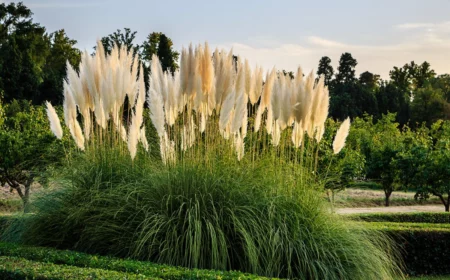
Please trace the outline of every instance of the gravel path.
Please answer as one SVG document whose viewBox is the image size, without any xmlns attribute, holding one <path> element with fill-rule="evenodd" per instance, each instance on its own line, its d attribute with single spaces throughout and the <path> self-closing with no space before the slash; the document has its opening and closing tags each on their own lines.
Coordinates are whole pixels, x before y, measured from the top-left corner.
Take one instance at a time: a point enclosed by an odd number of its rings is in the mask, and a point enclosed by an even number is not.
<svg viewBox="0 0 450 280">
<path fill-rule="evenodd" d="M 444 205 L 417 205 L 415 206 L 401 206 L 379 207 L 353 208 L 337 208 L 335 213 L 342 214 L 349 214 L 370 213 L 395 213 L 426 212 L 444 212 Z"/>
</svg>

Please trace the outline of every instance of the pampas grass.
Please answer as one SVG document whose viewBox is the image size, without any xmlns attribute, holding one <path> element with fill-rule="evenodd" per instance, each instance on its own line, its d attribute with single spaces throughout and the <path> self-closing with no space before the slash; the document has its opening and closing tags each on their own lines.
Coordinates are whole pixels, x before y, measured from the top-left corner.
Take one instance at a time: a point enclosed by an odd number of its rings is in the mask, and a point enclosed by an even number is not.
<svg viewBox="0 0 450 280">
<path fill-rule="evenodd" d="M 340 152 L 343 148 L 345 146 L 345 142 L 349 132 L 350 126 L 350 118 L 347 118 L 341 125 L 338 130 L 336 134 L 335 138 L 333 142 L 333 150 L 334 154 L 336 154 Z"/>
<path fill-rule="evenodd" d="M 116 45 L 108 56 L 99 42 L 95 56 L 83 55 L 79 74 L 68 66 L 68 77 L 64 84 L 64 119 L 78 147 L 86 150 L 79 162 L 66 168 L 67 175 L 61 181 L 66 187 L 55 196 L 56 201 L 43 201 L 40 213 L 32 218 L 24 238 L 30 242 L 39 242 L 88 251 L 145 259 L 169 264 L 220 269 L 238 269 L 263 275 L 308 279 L 390 279 L 398 270 L 388 242 L 383 243 L 384 237 L 360 231 L 349 231 L 346 223 L 330 214 L 318 191 L 323 190 L 323 180 L 317 174 L 317 159 L 328 113 L 329 94 L 322 77 L 316 82 L 313 71 L 305 78 L 300 67 L 292 80 L 274 68 L 267 72 L 264 81 L 262 67 L 251 68 L 248 61 L 234 57 L 232 51 L 216 50 L 211 54 L 207 44 L 181 50 L 180 72 L 163 72 L 158 56 L 152 56 L 149 91 L 145 92 L 143 69 L 134 54 Z M 335 154 L 344 146 L 350 123 L 347 119 L 337 133 L 333 146 Z M 148 103 L 148 114 L 144 112 L 144 100 Z"/>
<path fill-rule="evenodd" d="M 48 117 L 50 122 L 50 126 L 51 130 L 57 138 L 61 140 L 63 135 L 62 127 L 61 126 L 60 121 L 54 108 L 51 104 L 50 102 L 46 102 L 46 109 Z"/>
</svg>

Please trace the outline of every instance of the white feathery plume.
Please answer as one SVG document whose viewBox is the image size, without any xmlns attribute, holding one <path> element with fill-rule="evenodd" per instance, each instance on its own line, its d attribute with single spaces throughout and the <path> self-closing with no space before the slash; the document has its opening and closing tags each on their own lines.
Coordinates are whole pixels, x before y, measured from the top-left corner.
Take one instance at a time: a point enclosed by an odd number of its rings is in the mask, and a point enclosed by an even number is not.
<svg viewBox="0 0 450 280">
<path fill-rule="evenodd" d="M 75 141 L 77 145 L 80 150 L 84 151 L 85 147 L 84 146 L 85 140 L 83 135 L 82 130 L 78 122 L 79 121 L 74 121 L 73 124 L 73 128 L 75 137 Z"/>
<path fill-rule="evenodd" d="M 303 141 L 304 131 L 301 124 L 296 122 L 295 121 L 292 133 L 292 141 L 293 143 L 296 148 L 300 147 Z"/>
<path fill-rule="evenodd" d="M 84 133 L 86 140 L 89 140 L 90 136 L 91 128 L 91 116 L 89 108 L 86 108 L 85 111 L 82 112 L 84 128 Z"/>
<path fill-rule="evenodd" d="M 125 126 L 122 123 L 119 127 L 120 133 L 120 135 L 123 141 L 126 142 L 127 142 L 127 134 Z"/>
<path fill-rule="evenodd" d="M 167 98 L 166 93 L 164 90 L 164 73 L 163 73 L 161 64 L 159 58 L 154 54 L 153 54 L 151 62 L 150 86 L 150 88 L 157 92 L 157 93 L 161 95 L 164 101 L 164 103 Z"/>
<path fill-rule="evenodd" d="M 142 125 L 143 121 L 143 113 L 146 94 L 145 87 L 143 67 L 142 68 L 142 64 L 139 71 L 139 74 L 137 92 L 138 94 L 136 99 L 135 108 L 135 117 L 137 124 L 137 125 L 139 129 Z"/>
<path fill-rule="evenodd" d="M 317 118 L 319 114 L 320 103 L 322 99 L 322 95 L 324 90 L 324 77 L 325 76 L 321 75 L 318 81 L 315 85 L 312 93 L 313 95 L 311 112 L 312 112 L 310 117 L 311 119 L 311 123 L 314 128 L 317 126 Z"/>
<path fill-rule="evenodd" d="M 202 79 L 202 91 L 208 95 L 209 96 L 212 92 L 212 91 L 214 84 L 214 66 L 212 61 L 211 52 L 209 46 L 207 42 L 205 42 L 205 46 L 203 50 L 202 57 L 202 69 L 201 73 Z"/>
<path fill-rule="evenodd" d="M 233 121 L 231 124 L 230 132 L 233 134 L 237 132 L 241 128 L 244 115 L 246 111 L 247 105 L 247 96 L 245 93 L 245 81 L 246 83 L 245 76 L 246 78 L 245 68 L 241 65 L 238 73 L 238 77 L 236 81 L 235 90 L 236 95 L 235 97 L 234 116 Z"/>
<path fill-rule="evenodd" d="M 255 76 L 256 75 L 252 74 L 252 69 L 251 71 L 250 65 L 247 59 L 246 59 L 244 64 L 245 76 L 245 92 L 247 96 L 254 92 L 254 78 Z"/>
<path fill-rule="evenodd" d="M 186 92 L 189 99 L 190 100 L 194 97 L 196 92 L 198 80 L 197 79 L 197 62 L 195 53 L 192 44 L 190 44 L 188 54 L 188 80 Z"/>
<path fill-rule="evenodd" d="M 276 77 L 276 71 L 274 67 L 270 73 L 267 73 L 265 83 L 263 88 L 261 104 L 259 104 L 265 107 L 269 107 L 270 106 L 271 98 L 273 87 Z"/>
<path fill-rule="evenodd" d="M 175 163 L 176 159 L 175 148 L 175 143 L 169 139 L 168 135 L 166 131 L 164 131 L 164 133 L 162 137 L 160 137 L 160 150 L 161 156 L 163 163 L 167 165 L 173 163 Z"/>
<path fill-rule="evenodd" d="M 47 109 L 46 109 L 50 125 L 51 130 L 58 139 L 62 139 L 63 133 L 62 127 L 61 126 L 60 121 L 56 112 L 54 108 L 51 104 L 51 103 L 47 101 L 46 104 Z"/>
<path fill-rule="evenodd" d="M 133 113 L 131 123 L 129 127 L 128 139 L 127 143 L 130 154 L 132 161 L 135 158 L 137 150 L 137 146 L 140 135 L 140 128 L 139 121 L 136 116 L 137 115 Z"/>
<path fill-rule="evenodd" d="M 220 130 L 225 130 L 226 127 L 230 121 L 233 110 L 233 109 L 235 102 L 235 96 L 236 94 L 233 90 L 232 92 L 228 94 L 227 98 L 225 99 L 221 108 L 219 119 L 219 126 Z"/>
<path fill-rule="evenodd" d="M 180 62 L 180 88 L 182 95 L 186 94 L 189 76 L 189 58 L 186 50 L 183 46 L 181 53 Z"/>
<path fill-rule="evenodd" d="M 347 118 L 341 125 L 338 130 L 336 134 L 335 138 L 333 142 L 333 150 L 334 154 L 336 154 L 340 152 L 345 145 L 345 142 L 347 137 L 349 133 L 350 125 L 350 118 Z"/>
<path fill-rule="evenodd" d="M 313 113 L 312 107 L 314 92 L 313 88 L 314 82 L 314 75 L 312 71 L 311 71 L 307 78 L 305 82 L 305 86 L 304 99 L 303 103 L 304 105 L 302 110 L 304 110 L 305 111 L 301 114 L 303 115 L 302 121 L 303 129 L 307 132 L 310 137 L 313 137 L 314 132 L 313 129 L 313 123 L 311 123 L 311 115 L 315 113 L 314 111 Z"/>
<path fill-rule="evenodd" d="M 276 120 L 278 120 L 280 116 L 281 106 L 281 102 L 283 91 L 281 79 L 277 78 L 276 78 L 273 83 L 273 88 L 270 100 L 270 107 L 272 111 L 273 117 Z"/>
<path fill-rule="evenodd" d="M 252 83 L 253 85 L 249 93 L 249 96 L 251 104 L 254 105 L 259 99 L 261 95 L 263 88 L 263 71 L 262 67 L 257 66 L 252 76 Z"/>
<path fill-rule="evenodd" d="M 235 134 L 234 142 L 235 150 L 236 148 L 237 158 L 239 162 L 243 157 L 244 155 L 245 146 L 244 143 L 244 139 L 239 132 Z"/>
<path fill-rule="evenodd" d="M 320 142 L 322 138 L 325 131 L 325 123 L 328 115 L 329 107 L 329 93 L 327 88 L 325 87 L 322 93 L 321 100 L 319 106 L 317 115 L 316 120 L 316 128 L 317 126 L 316 138 L 317 142 Z"/>
<path fill-rule="evenodd" d="M 199 130 L 202 134 L 206 129 L 207 115 L 207 113 L 206 112 L 200 112 L 200 126 Z"/>
<path fill-rule="evenodd" d="M 139 140 L 142 144 L 146 152 L 147 151 L 148 153 L 149 149 L 149 146 L 148 141 L 146 137 L 146 135 L 145 126 L 143 126 L 140 131 L 140 135 Z"/>
<path fill-rule="evenodd" d="M 214 54 L 216 83 L 215 88 L 215 92 L 216 110 L 219 110 L 221 108 L 222 104 L 230 93 L 232 92 L 234 83 L 235 75 L 235 69 L 233 60 L 233 56 L 231 50 L 228 54 L 223 50 L 219 53 L 217 49 Z"/>
<path fill-rule="evenodd" d="M 272 135 L 271 133 L 272 139 L 272 145 L 274 146 L 278 146 L 280 142 L 281 135 L 281 131 L 280 127 L 278 123 L 278 121 L 273 121 L 272 130 Z"/>
<path fill-rule="evenodd" d="M 301 84 L 303 83 L 303 72 L 301 67 L 299 66 L 297 70 L 297 71 L 294 81 L 295 79 L 295 83 L 297 87 Z"/>
<path fill-rule="evenodd" d="M 270 134 L 272 133 L 273 125 L 273 112 L 271 108 L 269 107 L 267 112 L 266 127 L 267 133 Z"/>
<path fill-rule="evenodd" d="M 254 128 L 255 132 L 258 132 L 261 126 L 262 119 L 262 115 L 263 115 L 265 109 L 264 106 L 260 105 L 258 108 L 256 115 L 255 120 Z"/>
<path fill-rule="evenodd" d="M 79 149 L 84 150 L 84 137 L 80 126 L 77 120 L 77 112 L 76 105 L 73 98 L 70 88 L 66 82 L 64 82 L 64 115 L 66 126 L 68 127 L 71 134 Z"/>
<path fill-rule="evenodd" d="M 247 94 L 244 98 L 245 101 L 246 99 L 246 105 L 244 106 L 244 110 L 243 114 L 241 130 L 241 135 L 243 139 L 245 138 L 247 134 L 248 122 L 248 111 L 247 104 L 248 96 Z"/>
<path fill-rule="evenodd" d="M 285 129 L 289 123 L 292 112 L 292 102 L 291 93 L 292 81 L 289 76 L 283 76 L 282 79 L 282 93 L 281 97 L 282 99 L 280 103 L 281 107 L 280 114 L 278 121 L 278 125 L 280 126 L 281 131 Z"/>
<path fill-rule="evenodd" d="M 159 137 L 163 137 L 165 132 L 165 118 L 163 100 L 161 94 L 157 93 L 154 89 L 151 89 L 149 93 L 148 100 L 149 107 L 150 111 L 150 117 Z"/>
</svg>

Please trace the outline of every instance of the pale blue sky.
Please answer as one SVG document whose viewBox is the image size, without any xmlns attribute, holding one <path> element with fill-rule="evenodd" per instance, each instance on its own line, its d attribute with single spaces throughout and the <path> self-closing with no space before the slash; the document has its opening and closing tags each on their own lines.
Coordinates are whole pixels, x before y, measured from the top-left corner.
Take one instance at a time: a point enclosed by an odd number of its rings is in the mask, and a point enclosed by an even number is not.
<svg viewBox="0 0 450 280">
<path fill-rule="evenodd" d="M 69 36 L 78 41 L 78 47 L 90 49 L 94 45 L 96 39 L 111 33 L 117 29 L 127 27 L 138 32 L 139 43 L 152 31 L 162 31 L 172 39 L 177 50 L 191 42 L 196 43 L 207 41 L 214 47 L 234 48 L 234 52 L 248 59 L 253 64 L 259 63 L 267 69 L 275 66 L 280 69 L 293 70 L 300 64 L 305 70 L 315 69 L 321 56 L 329 55 L 335 67 L 342 52 L 350 51 L 358 61 L 357 73 L 368 70 L 380 74 L 386 78 L 390 69 L 395 65 L 402 65 L 412 60 L 419 63 L 427 59 L 438 73 L 450 73 L 450 0 L 392 0 L 364 1 L 360 0 L 320 1 L 258 1 L 254 0 L 202 1 L 194 0 L 188 1 L 174 0 L 170 1 L 118 0 L 82 0 L 78 1 L 62 0 L 23 0 L 25 4 L 33 10 L 35 20 L 45 26 L 49 32 L 64 28 Z"/>
</svg>

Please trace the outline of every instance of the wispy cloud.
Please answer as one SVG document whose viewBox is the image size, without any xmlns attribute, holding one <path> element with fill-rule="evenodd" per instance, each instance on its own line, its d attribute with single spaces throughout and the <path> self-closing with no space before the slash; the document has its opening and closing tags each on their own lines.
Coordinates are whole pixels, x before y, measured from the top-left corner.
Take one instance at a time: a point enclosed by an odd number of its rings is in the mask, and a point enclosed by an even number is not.
<svg viewBox="0 0 450 280">
<path fill-rule="evenodd" d="M 398 29 L 408 30 L 413 29 L 429 28 L 434 26 L 436 24 L 430 23 L 403 23 L 405 24 L 401 24 L 394 26 Z"/>
<path fill-rule="evenodd" d="M 261 46 L 257 43 L 244 44 L 235 42 L 222 44 L 226 47 L 232 47 L 235 53 L 249 59 L 251 63 L 260 63 L 266 70 L 275 67 L 293 72 L 300 64 L 306 72 L 316 69 L 321 56 L 328 56 L 332 59 L 333 65 L 336 69 L 340 56 L 343 52 L 349 52 L 358 60 L 357 72 L 361 73 L 367 70 L 379 74 L 384 78 L 388 78 L 389 71 L 394 66 L 400 66 L 413 60 L 419 63 L 427 60 L 438 73 L 450 73 L 450 53 L 449 49 L 450 43 L 450 22 L 442 23 L 428 23 L 404 24 L 399 33 L 398 42 L 384 45 L 367 45 L 335 41 L 317 36 L 305 37 L 302 44 L 288 44 L 280 42 L 273 47 Z M 400 29 L 396 25 L 393 30 Z"/>
</svg>

